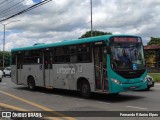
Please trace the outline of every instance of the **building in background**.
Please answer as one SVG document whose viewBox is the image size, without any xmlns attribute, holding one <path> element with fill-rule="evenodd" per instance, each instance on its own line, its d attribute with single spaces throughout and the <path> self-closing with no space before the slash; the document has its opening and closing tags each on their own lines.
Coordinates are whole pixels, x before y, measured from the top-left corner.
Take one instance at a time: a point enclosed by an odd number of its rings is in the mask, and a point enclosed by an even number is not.
<svg viewBox="0 0 160 120">
<path fill-rule="evenodd" d="M 147 68 L 148 66 L 148 71 L 151 72 L 159 72 L 160 70 L 160 45 L 156 44 L 151 44 L 153 45 L 148 45 L 144 46 L 145 53 L 146 63 Z"/>
</svg>

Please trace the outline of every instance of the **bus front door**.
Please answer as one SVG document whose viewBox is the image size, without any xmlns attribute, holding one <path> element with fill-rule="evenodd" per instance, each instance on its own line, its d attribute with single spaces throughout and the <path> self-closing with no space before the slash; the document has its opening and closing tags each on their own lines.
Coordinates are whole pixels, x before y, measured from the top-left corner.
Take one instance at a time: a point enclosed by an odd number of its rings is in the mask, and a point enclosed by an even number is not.
<svg viewBox="0 0 160 120">
<path fill-rule="evenodd" d="M 45 81 L 45 86 L 48 87 L 52 87 L 53 85 L 53 84 L 52 81 L 53 83 L 52 76 L 53 78 L 52 73 L 52 56 L 53 58 L 52 54 L 53 55 L 51 51 L 46 51 L 44 54 L 44 81 L 45 79 L 44 83 Z"/>
<path fill-rule="evenodd" d="M 109 90 L 108 85 L 108 78 L 107 73 L 108 75 L 107 70 L 107 56 L 105 52 L 104 54 L 105 48 L 106 47 L 100 46 L 95 46 L 94 49 L 94 56 L 95 72 L 95 80 L 96 90 L 108 91 Z"/>
<path fill-rule="evenodd" d="M 17 69 L 17 84 L 22 84 L 22 83 L 23 79 L 22 81 L 23 71 L 23 62 L 22 57 L 23 59 L 22 55 L 24 54 L 20 53 L 18 54 L 17 55 L 17 63 L 16 61 Z"/>
</svg>

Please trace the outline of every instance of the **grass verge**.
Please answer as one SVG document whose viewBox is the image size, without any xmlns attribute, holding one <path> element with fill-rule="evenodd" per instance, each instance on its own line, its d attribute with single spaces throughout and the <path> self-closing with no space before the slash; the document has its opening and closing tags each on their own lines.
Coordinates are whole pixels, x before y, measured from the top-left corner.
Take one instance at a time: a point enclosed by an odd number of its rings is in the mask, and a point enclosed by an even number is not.
<svg viewBox="0 0 160 120">
<path fill-rule="evenodd" d="M 151 78 L 152 76 L 155 81 L 156 82 L 160 82 L 160 73 L 148 73 L 149 76 L 150 74 Z"/>
</svg>

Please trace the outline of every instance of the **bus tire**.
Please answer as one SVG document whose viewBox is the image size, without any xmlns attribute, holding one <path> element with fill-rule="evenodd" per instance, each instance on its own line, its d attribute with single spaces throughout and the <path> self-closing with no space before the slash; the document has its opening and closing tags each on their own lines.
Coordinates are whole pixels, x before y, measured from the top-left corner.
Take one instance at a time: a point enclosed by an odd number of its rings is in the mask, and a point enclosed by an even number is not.
<svg viewBox="0 0 160 120">
<path fill-rule="evenodd" d="M 28 80 L 28 86 L 29 90 L 33 90 L 31 91 L 35 90 L 36 85 L 35 87 L 35 81 L 33 77 L 29 77 Z"/>
<path fill-rule="evenodd" d="M 116 97 L 119 96 L 119 93 L 114 93 L 110 94 L 110 96 Z"/>
<path fill-rule="evenodd" d="M 89 98 L 91 94 L 90 86 L 88 82 L 86 81 L 82 81 L 80 85 L 80 92 L 81 96 L 85 98 Z"/>
<path fill-rule="evenodd" d="M 148 87 L 144 90 L 149 91 L 150 90 L 150 86 L 146 86 Z"/>
</svg>

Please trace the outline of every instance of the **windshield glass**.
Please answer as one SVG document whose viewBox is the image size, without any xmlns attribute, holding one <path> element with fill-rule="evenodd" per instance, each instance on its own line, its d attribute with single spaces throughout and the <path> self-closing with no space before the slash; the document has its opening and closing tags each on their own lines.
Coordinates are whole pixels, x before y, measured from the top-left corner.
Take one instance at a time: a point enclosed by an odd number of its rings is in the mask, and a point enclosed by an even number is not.
<svg viewBox="0 0 160 120">
<path fill-rule="evenodd" d="M 139 70 L 144 68 L 145 66 L 144 56 L 143 51 L 143 47 L 141 43 L 129 43 L 131 44 L 125 43 L 117 43 L 112 45 L 111 46 L 111 64 L 113 69 L 116 70 L 124 71 L 129 70 Z"/>
</svg>

